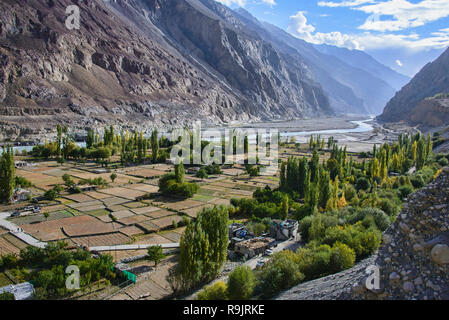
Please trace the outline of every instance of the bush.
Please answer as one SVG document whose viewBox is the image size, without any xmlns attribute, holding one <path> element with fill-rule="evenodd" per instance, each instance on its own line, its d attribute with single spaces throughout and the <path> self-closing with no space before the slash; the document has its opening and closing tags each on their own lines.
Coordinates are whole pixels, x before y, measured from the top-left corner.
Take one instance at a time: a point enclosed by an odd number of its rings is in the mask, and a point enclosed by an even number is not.
<svg viewBox="0 0 449 320">
<path fill-rule="evenodd" d="M 419 174 L 411 176 L 410 181 L 414 188 L 421 188 L 425 186 L 425 182 L 423 176 Z"/>
<path fill-rule="evenodd" d="M 398 189 L 400 194 L 402 198 L 405 198 L 409 196 L 407 195 L 410 195 L 414 191 L 412 187 L 410 186 L 404 185 L 406 186 L 403 186 Z"/>
<path fill-rule="evenodd" d="M 449 160 L 447 158 L 443 158 L 439 160 L 438 163 L 442 166 L 447 166 L 449 164 Z"/>
<path fill-rule="evenodd" d="M 196 298 L 198 300 L 227 300 L 227 289 L 226 284 L 222 281 L 218 281 L 218 282 L 205 288 L 199 293 L 198 294 Z"/>
<path fill-rule="evenodd" d="M 291 251 L 286 250 L 275 254 L 273 257 L 262 269 L 259 276 L 260 281 L 260 288 L 263 298 L 270 298 L 283 290 L 287 289 L 297 284 L 304 279 L 304 275 L 301 273 L 296 255 Z"/>
<path fill-rule="evenodd" d="M 333 273 L 339 272 L 346 269 L 351 268 L 354 264 L 356 257 L 354 250 L 348 247 L 347 245 L 338 242 L 332 247 L 332 251 L 330 257 L 330 272 Z"/>
<path fill-rule="evenodd" d="M 371 184 L 369 180 L 367 178 L 363 177 L 357 180 L 356 187 L 358 191 L 362 190 L 365 191 L 369 190 L 371 188 Z"/>
<path fill-rule="evenodd" d="M 378 203 L 378 207 L 390 217 L 394 217 L 398 214 L 400 210 L 400 206 L 396 205 L 392 200 L 386 198 L 382 198 Z"/>
<path fill-rule="evenodd" d="M 229 299 L 234 300 L 246 300 L 251 298 L 255 284 L 255 278 L 253 272 L 249 266 L 239 266 L 230 274 L 228 279 L 227 286 L 227 291 Z"/>
</svg>

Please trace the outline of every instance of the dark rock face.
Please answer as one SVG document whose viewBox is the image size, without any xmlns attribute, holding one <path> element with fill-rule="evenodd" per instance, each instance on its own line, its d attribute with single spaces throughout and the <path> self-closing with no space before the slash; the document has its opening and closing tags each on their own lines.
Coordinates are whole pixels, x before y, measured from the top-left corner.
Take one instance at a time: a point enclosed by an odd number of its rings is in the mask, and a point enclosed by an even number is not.
<svg viewBox="0 0 449 320">
<path fill-rule="evenodd" d="M 49 1 L 31 0 L 5 0 L 0 3 L 0 125 L 3 129 L 0 138 L 15 138 L 25 132 L 43 135 L 53 129 L 58 121 L 82 129 L 90 126 L 113 124 L 129 129 L 148 129 L 155 126 L 164 127 L 182 126 L 198 120 L 208 123 L 222 123 L 231 121 L 266 120 L 327 114 L 332 114 L 327 96 L 313 79 L 306 65 L 278 51 L 255 34 L 250 34 L 236 28 L 228 22 L 233 12 L 212 0 L 152 0 L 80 1 L 58 0 Z M 65 8 L 76 3 L 81 10 L 81 29 L 69 31 L 65 26 Z"/>
<path fill-rule="evenodd" d="M 428 64 L 405 86 L 389 101 L 384 110 L 383 114 L 378 117 L 379 120 L 387 122 L 410 121 L 411 112 L 416 106 L 420 102 L 426 98 L 435 96 L 436 94 L 443 93 L 449 93 L 449 49 L 447 49 L 438 59 L 433 62 Z"/>
<path fill-rule="evenodd" d="M 343 272 L 302 284 L 280 295 L 278 299 L 369 299 L 392 300 L 416 299 L 421 300 L 442 299 L 449 300 L 449 167 L 445 167 L 435 181 L 410 196 L 396 220 L 383 235 L 383 242 L 376 255 Z M 370 266 L 378 266 L 380 273 L 380 289 L 371 291 L 366 288 L 366 281 L 368 274 L 364 271 Z"/>
</svg>

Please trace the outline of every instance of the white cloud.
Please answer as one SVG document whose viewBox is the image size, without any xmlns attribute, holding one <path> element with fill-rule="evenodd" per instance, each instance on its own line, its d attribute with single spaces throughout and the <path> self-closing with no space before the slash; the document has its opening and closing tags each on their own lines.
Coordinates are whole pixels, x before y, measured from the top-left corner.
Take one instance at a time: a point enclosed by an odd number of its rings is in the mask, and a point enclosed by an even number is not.
<svg viewBox="0 0 449 320">
<path fill-rule="evenodd" d="M 365 50 L 385 48 L 402 48 L 411 51 L 417 51 L 427 49 L 439 49 L 449 47 L 449 28 L 441 29 L 437 32 L 432 33 L 430 37 L 421 38 L 418 33 L 400 34 L 394 34 L 365 32 L 351 35 L 342 33 L 338 31 L 327 33 L 315 32 L 316 28 L 307 22 L 307 18 L 305 12 L 301 11 L 290 17 L 290 22 L 287 31 L 296 37 L 315 44 L 327 44 L 352 49 Z"/>
<path fill-rule="evenodd" d="M 449 4 L 448 0 L 425 0 L 415 3 L 405 0 L 389 0 L 381 2 L 372 0 L 351 0 L 353 1 L 333 2 L 326 2 L 322 1 L 318 3 L 319 6 L 334 7 L 351 7 L 352 10 L 358 10 L 370 15 L 366 20 L 367 21 L 358 28 L 364 30 L 385 32 L 386 31 L 398 31 L 410 28 L 422 26 L 426 24 L 449 16 Z M 385 19 L 381 18 L 388 17 Z"/>
<path fill-rule="evenodd" d="M 338 32 L 324 33 L 318 32 L 314 33 L 315 27 L 307 23 L 307 19 L 304 11 L 299 11 L 297 14 L 290 17 L 290 22 L 287 31 L 293 35 L 308 42 L 318 44 L 326 43 L 342 47 L 347 47 L 353 49 L 360 49 L 359 45 L 349 36 Z"/>
<path fill-rule="evenodd" d="M 327 7 L 349 7 L 358 6 L 367 3 L 375 3 L 375 1 L 371 0 L 354 0 L 352 1 L 346 1 L 335 3 L 337 2 L 330 2 L 322 1 L 318 2 L 318 6 Z"/>
<path fill-rule="evenodd" d="M 402 67 L 403 66 L 402 62 L 398 59 L 397 58 L 396 63 L 399 67 Z"/>
<path fill-rule="evenodd" d="M 243 7 L 247 4 L 248 0 L 216 0 L 216 1 L 228 6 L 235 5 L 239 5 L 237 6 Z M 274 1 L 276 0 L 258 0 L 253 2 L 258 3 L 262 3 L 266 4 L 270 6 L 274 6 L 278 4 Z"/>
</svg>

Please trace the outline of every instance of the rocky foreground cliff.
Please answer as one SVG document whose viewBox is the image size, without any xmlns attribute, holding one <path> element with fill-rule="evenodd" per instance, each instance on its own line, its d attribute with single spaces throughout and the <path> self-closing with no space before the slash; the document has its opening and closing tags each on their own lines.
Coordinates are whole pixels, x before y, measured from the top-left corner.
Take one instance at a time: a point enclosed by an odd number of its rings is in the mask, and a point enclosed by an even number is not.
<svg viewBox="0 0 449 320">
<path fill-rule="evenodd" d="M 354 299 L 369 300 L 392 300 L 415 299 L 419 300 L 444 299 L 449 299 L 449 167 L 445 167 L 436 180 L 422 189 L 410 195 L 397 219 L 383 235 L 383 242 L 376 255 L 361 262 L 352 268 L 342 272 L 296 286 L 280 295 L 277 299 L 284 300 L 327 300 L 331 299 L 344 300 Z M 367 268 L 371 266 L 378 266 L 380 273 L 380 289 L 369 290 L 366 285 L 366 280 L 371 273 L 366 273 Z"/>
<path fill-rule="evenodd" d="M 71 128 L 85 128 L 113 123 L 127 129 L 182 126 L 197 120 L 209 123 L 224 123 L 233 121 L 266 120 L 325 115 L 332 113 L 327 96 L 313 77 L 305 63 L 278 51 L 256 34 L 237 29 L 222 18 L 231 11 L 212 0 L 118 0 L 111 1 L 90 0 L 1 0 L 0 6 L 0 139 L 14 139 L 20 135 L 44 134 L 53 130 L 58 122 L 69 124 Z M 81 15 L 80 30 L 68 30 L 65 25 L 67 7 L 74 4 L 79 6 Z"/>
</svg>

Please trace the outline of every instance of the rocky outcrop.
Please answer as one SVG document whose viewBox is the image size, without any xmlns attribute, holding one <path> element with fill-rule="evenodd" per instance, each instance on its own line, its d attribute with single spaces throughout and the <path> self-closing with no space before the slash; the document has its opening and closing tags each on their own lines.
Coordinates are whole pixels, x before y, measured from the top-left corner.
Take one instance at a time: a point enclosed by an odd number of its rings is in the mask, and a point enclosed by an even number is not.
<svg viewBox="0 0 449 320">
<path fill-rule="evenodd" d="M 332 113 L 327 97 L 318 83 L 313 80 L 305 65 L 280 53 L 262 39 L 233 28 L 223 17 L 230 10 L 214 1 L 198 0 L 117 0 L 113 1 L 27 0 L 5 0 L 0 2 L 0 134 L 12 140 L 28 131 L 40 136 L 54 129 L 57 123 L 64 123 L 79 129 L 113 123 L 125 129 L 184 126 L 196 120 L 208 123 L 301 117 Z M 78 5 L 81 13 L 80 30 L 69 30 L 65 27 L 66 7 L 74 4 Z"/>
<path fill-rule="evenodd" d="M 385 108 L 383 113 L 377 118 L 380 120 L 386 122 L 410 121 L 410 117 L 413 110 L 419 102 L 429 97 L 433 97 L 437 94 L 444 93 L 449 93 L 449 47 L 439 58 L 423 67 L 421 71 L 389 101 Z"/>
<path fill-rule="evenodd" d="M 383 235 L 383 242 L 376 255 L 343 272 L 302 284 L 280 295 L 277 299 L 287 299 L 291 300 L 302 299 L 376 299 L 384 300 L 409 299 L 427 300 L 434 299 L 449 299 L 449 167 L 445 167 L 436 180 L 422 189 L 410 195 L 397 219 Z M 366 284 L 369 276 L 373 272 L 365 272 L 371 266 L 377 266 L 380 272 L 380 289 L 368 289 Z"/>
<path fill-rule="evenodd" d="M 449 125 L 449 98 L 430 98 L 419 102 L 416 106 L 411 112 L 409 119 L 412 125 L 419 125 L 423 128 L 436 128 Z"/>
</svg>

